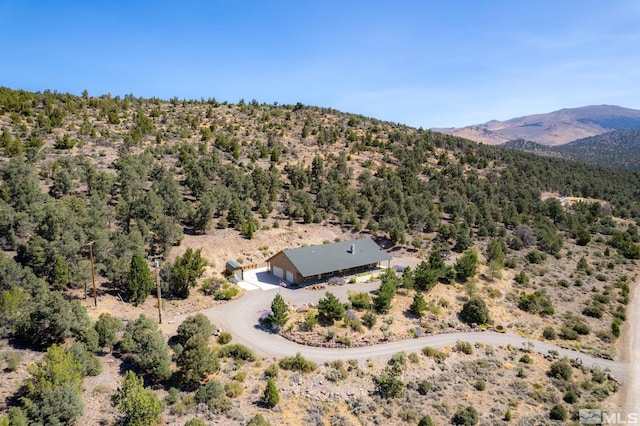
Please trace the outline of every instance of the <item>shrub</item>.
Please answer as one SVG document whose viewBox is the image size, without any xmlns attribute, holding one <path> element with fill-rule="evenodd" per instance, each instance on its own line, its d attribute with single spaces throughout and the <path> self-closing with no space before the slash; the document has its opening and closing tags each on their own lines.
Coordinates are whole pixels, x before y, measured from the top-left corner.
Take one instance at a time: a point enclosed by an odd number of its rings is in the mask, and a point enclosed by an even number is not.
<svg viewBox="0 0 640 426">
<path fill-rule="evenodd" d="M 479 415 L 476 409 L 472 406 L 467 406 L 467 407 L 457 410 L 452 419 L 452 424 L 457 425 L 468 426 L 472 426 L 477 424 L 479 420 Z"/>
<path fill-rule="evenodd" d="M 536 291 L 529 294 L 523 294 L 520 298 L 518 306 L 523 311 L 536 314 L 543 316 L 551 315 L 555 312 L 550 297 L 543 291 Z"/>
<path fill-rule="evenodd" d="M 311 372 L 317 369 L 317 364 L 304 358 L 299 352 L 293 357 L 288 357 L 282 358 L 279 362 L 279 367 L 286 370 L 299 371 L 297 372 L 307 373 Z"/>
<path fill-rule="evenodd" d="M 222 288 L 217 290 L 214 294 L 214 300 L 231 300 L 237 296 L 241 292 L 239 287 L 228 283 L 223 283 Z"/>
<path fill-rule="evenodd" d="M 245 346 L 240 344 L 232 344 L 234 345 L 223 346 L 219 351 L 219 357 L 230 357 L 236 360 L 251 361 L 249 362 L 255 361 L 256 357 L 255 353 L 251 350 Z"/>
<path fill-rule="evenodd" d="M 209 382 L 199 387 L 195 395 L 195 401 L 198 403 L 208 403 L 210 400 L 223 397 L 226 393 L 224 386 L 219 382 L 215 380 L 210 380 Z"/>
<path fill-rule="evenodd" d="M 578 401 L 579 398 L 575 391 L 571 390 L 570 390 L 566 392 L 563 397 L 563 401 L 564 401 L 570 404 L 573 404 Z"/>
<path fill-rule="evenodd" d="M 203 420 L 196 418 L 192 418 L 185 423 L 185 426 L 206 426 L 206 424 Z"/>
<path fill-rule="evenodd" d="M 444 360 L 447 358 L 447 354 L 445 352 L 429 347 L 424 347 L 422 350 L 423 354 L 428 357 L 433 358 L 437 360 Z"/>
<path fill-rule="evenodd" d="M 405 384 L 398 378 L 396 372 L 392 369 L 386 368 L 384 372 L 379 376 L 375 377 L 374 380 L 375 385 L 378 392 L 383 398 L 396 398 L 401 396 L 404 392 Z"/>
<path fill-rule="evenodd" d="M 171 405 L 175 404 L 178 400 L 180 396 L 180 393 L 178 389 L 174 387 L 171 387 L 168 391 L 168 393 L 164 400 L 167 405 Z"/>
<path fill-rule="evenodd" d="M 535 264 L 539 264 L 545 261 L 546 259 L 546 254 L 534 249 L 535 250 L 530 251 L 526 256 L 526 258 L 530 263 Z"/>
<path fill-rule="evenodd" d="M 459 316 L 462 321 L 468 324 L 486 324 L 490 322 L 489 312 L 487 307 L 483 299 L 478 296 L 473 296 L 469 301 L 464 304 Z"/>
<path fill-rule="evenodd" d="M 349 337 L 345 336 L 339 336 L 336 340 L 336 342 L 343 345 L 347 347 L 350 347 L 351 345 L 351 340 Z"/>
<path fill-rule="evenodd" d="M 593 303 L 588 305 L 582 310 L 582 314 L 589 317 L 601 319 L 603 315 L 603 311 L 602 306 L 598 304 Z"/>
<path fill-rule="evenodd" d="M 264 376 L 267 378 L 274 378 L 278 376 L 279 372 L 279 368 L 277 364 L 273 363 L 272 362 L 264 371 Z"/>
<path fill-rule="evenodd" d="M 576 322 L 573 326 L 573 330 L 580 335 L 587 335 L 590 333 L 590 329 L 588 325 L 586 323 L 582 322 Z"/>
<path fill-rule="evenodd" d="M 571 379 L 573 371 L 571 366 L 568 362 L 564 360 L 560 360 L 555 362 L 551 364 L 550 369 L 547 374 L 551 377 L 554 378 L 567 381 Z"/>
<path fill-rule="evenodd" d="M 512 414 L 510 410 L 508 408 L 504 415 L 503 420 L 509 422 L 507 421 L 511 421 L 512 417 Z"/>
<path fill-rule="evenodd" d="M 12 352 L 6 355 L 6 369 L 11 372 L 16 371 L 19 364 L 21 360 L 22 355 L 18 352 Z"/>
<path fill-rule="evenodd" d="M 414 409 L 412 408 L 404 407 L 399 410 L 398 414 L 398 418 L 405 422 L 409 422 L 413 423 L 419 416 L 418 412 Z"/>
<path fill-rule="evenodd" d="M 486 387 L 485 381 L 479 380 L 475 382 L 474 387 L 476 390 L 480 391 L 484 391 Z"/>
<path fill-rule="evenodd" d="M 565 340 L 577 340 L 579 336 L 577 332 L 573 329 L 565 325 L 561 329 L 559 334 L 560 338 L 561 338 Z"/>
<path fill-rule="evenodd" d="M 229 397 L 228 398 L 226 395 L 221 397 L 212 399 L 208 401 L 207 406 L 209 411 L 213 414 L 220 414 L 227 413 L 232 407 L 232 403 Z"/>
<path fill-rule="evenodd" d="M 529 354 L 525 354 L 519 359 L 519 363 L 520 362 L 527 364 L 531 364 L 533 361 Z"/>
<path fill-rule="evenodd" d="M 614 318 L 611 325 L 611 332 L 616 338 L 620 336 L 620 332 L 621 320 L 618 318 Z"/>
<path fill-rule="evenodd" d="M 218 343 L 222 345 L 224 345 L 232 341 L 232 337 L 231 333 L 227 332 L 221 332 L 218 337 L 217 340 Z"/>
<path fill-rule="evenodd" d="M 454 347 L 454 351 L 459 352 L 461 352 L 465 354 L 470 355 L 473 353 L 473 347 L 469 342 L 461 341 L 457 341 Z"/>
<path fill-rule="evenodd" d="M 428 415 L 424 415 L 426 416 L 422 417 L 418 424 L 418 426 L 433 426 L 434 424 L 430 416 Z"/>
<path fill-rule="evenodd" d="M 430 381 L 426 380 L 421 380 L 417 385 L 417 390 L 420 395 L 425 395 L 432 389 L 432 385 Z"/>
<path fill-rule="evenodd" d="M 303 323 L 302 328 L 307 331 L 311 331 L 318 323 L 318 317 L 317 312 L 313 310 L 309 310 L 305 315 L 305 317 Z"/>
<path fill-rule="evenodd" d="M 324 378 L 332 382 L 337 382 L 345 379 L 348 377 L 348 373 L 342 361 L 336 361 L 331 363 L 332 369 L 328 371 Z"/>
<path fill-rule="evenodd" d="M 241 395 L 243 391 L 243 389 L 239 382 L 235 381 L 230 381 L 232 382 L 229 382 L 224 385 L 226 396 L 230 398 L 235 398 Z"/>
<path fill-rule="evenodd" d="M 255 414 L 250 420 L 247 424 L 247 426 L 271 426 L 271 423 L 264 418 L 261 414 Z M 278 223 L 277 221 L 273 224 Z"/>
<path fill-rule="evenodd" d="M 549 414 L 550 419 L 555 420 L 566 421 L 568 415 L 567 411 L 563 405 L 557 404 L 552 407 Z"/>
<path fill-rule="evenodd" d="M 526 286 L 529 282 L 529 278 L 525 271 L 520 271 L 519 273 L 515 275 L 514 280 L 514 281 L 520 285 Z"/>
<path fill-rule="evenodd" d="M 372 312 L 368 312 L 363 315 L 362 320 L 365 325 L 370 329 L 374 327 L 376 323 L 377 319 L 376 315 Z"/>
</svg>

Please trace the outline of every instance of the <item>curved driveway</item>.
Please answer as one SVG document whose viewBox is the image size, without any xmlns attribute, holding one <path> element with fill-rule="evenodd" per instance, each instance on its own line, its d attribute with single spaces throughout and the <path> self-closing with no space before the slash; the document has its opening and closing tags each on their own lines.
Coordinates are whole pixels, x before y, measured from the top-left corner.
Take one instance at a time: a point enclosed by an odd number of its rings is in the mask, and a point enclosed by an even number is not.
<svg viewBox="0 0 640 426">
<path fill-rule="evenodd" d="M 554 349 L 561 356 L 580 360 L 587 366 L 596 366 L 602 369 L 608 369 L 614 377 L 620 381 L 625 377 L 627 367 L 624 363 L 597 358 L 575 351 L 565 349 L 539 341 L 535 341 L 508 333 L 482 332 L 464 332 L 432 335 L 420 338 L 404 340 L 364 347 L 350 348 L 328 348 L 307 346 L 292 342 L 278 335 L 266 332 L 259 325 L 259 317 L 262 312 L 269 309 L 276 291 L 279 291 L 285 300 L 299 306 L 304 303 L 315 303 L 324 296 L 326 291 L 330 291 L 342 300 L 346 300 L 347 292 L 352 289 L 358 291 L 369 291 L 378 287 L 379 283 L 358 284 L 357 289 L 349 285 L 337 287 L 328 287 L 324 290 L 292 290 L 284 288 L 269 291 L 261 290 L 248 291 L 242 298 L 201 311 L 218 327 L 233 334 L 235 342 L 240 343 L 266 356 L 276 358 L 294 355 L 299 352 L 306 358 L 320 363 L 338 359 L 369 359 L 384 358 L 401 351 L 411 352 L 418 351 L 426 346 L 438 348 L 453 344 L 460 339 L 472 343 L 478 342 L 498 346 L 511 345 L 520 348 L 525 341 L 533 343 L 533 350 L 545 354 Z M 176 318 L 176 326 L 188 315 L 183 315 Z"/>
</svg>

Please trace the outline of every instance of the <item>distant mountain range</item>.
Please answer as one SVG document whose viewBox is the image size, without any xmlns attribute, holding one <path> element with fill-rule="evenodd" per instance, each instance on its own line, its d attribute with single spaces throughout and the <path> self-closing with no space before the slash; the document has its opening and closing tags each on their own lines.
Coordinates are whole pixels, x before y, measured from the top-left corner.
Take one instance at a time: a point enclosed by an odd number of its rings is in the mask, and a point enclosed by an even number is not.
<svg viewBox="0 0 640 426">
<path fill-rule="evenodd" d="M 509 141 L 521 139 L 527 141 L 532 141 L 545 146 L 556 146 L 618 130 L 640 130 L 640 110 L 629 109 L 618 106 L 603 105 L 566 109 L 544 114 L 538 114 L 515 118 L 504 121 L 493 120 L 483 124 L 473 125 L 461 128 L 435 128 L 430 130 L 453 135 L 488 144 L 502 144 Z"/>
<path fill-rule="evenodd" d="M 595 164 L 624 169 L 640 170 L 640 130 L 620 130 L 577 140 L 569 143 L 557 146 L 547 146 L 534 142 L 521 139 L 506 142 L 503 146 L 544 156 L 564 158 L 591 164 Z"/>
</svg>

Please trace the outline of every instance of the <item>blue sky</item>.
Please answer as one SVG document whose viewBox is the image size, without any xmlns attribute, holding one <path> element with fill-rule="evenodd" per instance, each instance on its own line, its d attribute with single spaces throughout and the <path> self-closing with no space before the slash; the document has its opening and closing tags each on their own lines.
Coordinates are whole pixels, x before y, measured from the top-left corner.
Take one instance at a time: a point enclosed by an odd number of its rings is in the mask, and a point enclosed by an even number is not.
<svg viewBox="0 0 640 426">
<path fill-rule="evenodd" d="M 130 93 L 140 97 L 237 100 L 317 105 L 423 128 L 461 126 L 584 105 L 611 104 L 640 109 L 640 2 L 633 0 L 566 0 L 546 1 L 478 0 L 400 1 L 267 0 L 155 1 L 58 1 L 0 0 L 0 33 L 1 47 L 0 86 L 33 91 L 54 90 L 60 92 L 122 95 Z"/>
</svg>

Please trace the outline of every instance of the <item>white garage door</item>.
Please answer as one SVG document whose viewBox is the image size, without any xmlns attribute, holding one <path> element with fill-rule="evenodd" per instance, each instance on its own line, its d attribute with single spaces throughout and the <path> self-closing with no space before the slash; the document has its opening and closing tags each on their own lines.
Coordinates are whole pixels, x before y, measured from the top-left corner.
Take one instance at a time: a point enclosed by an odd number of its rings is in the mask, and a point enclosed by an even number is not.
<svg viewBox="0 0 640 426">
<path fill-rule="evenodd" d="M 292 283 L 294 280 L 293 273 L 289 271 L 286 271 L 286 279 L 287 281 Z"/>
<path fill-rule="evenodd" d="M 279 278 L 283 278 L 284 276 L 284 272 L 282 268 L 275 266 L 273 266 L 272 269 L 272 274 Z"/>
</svg>

